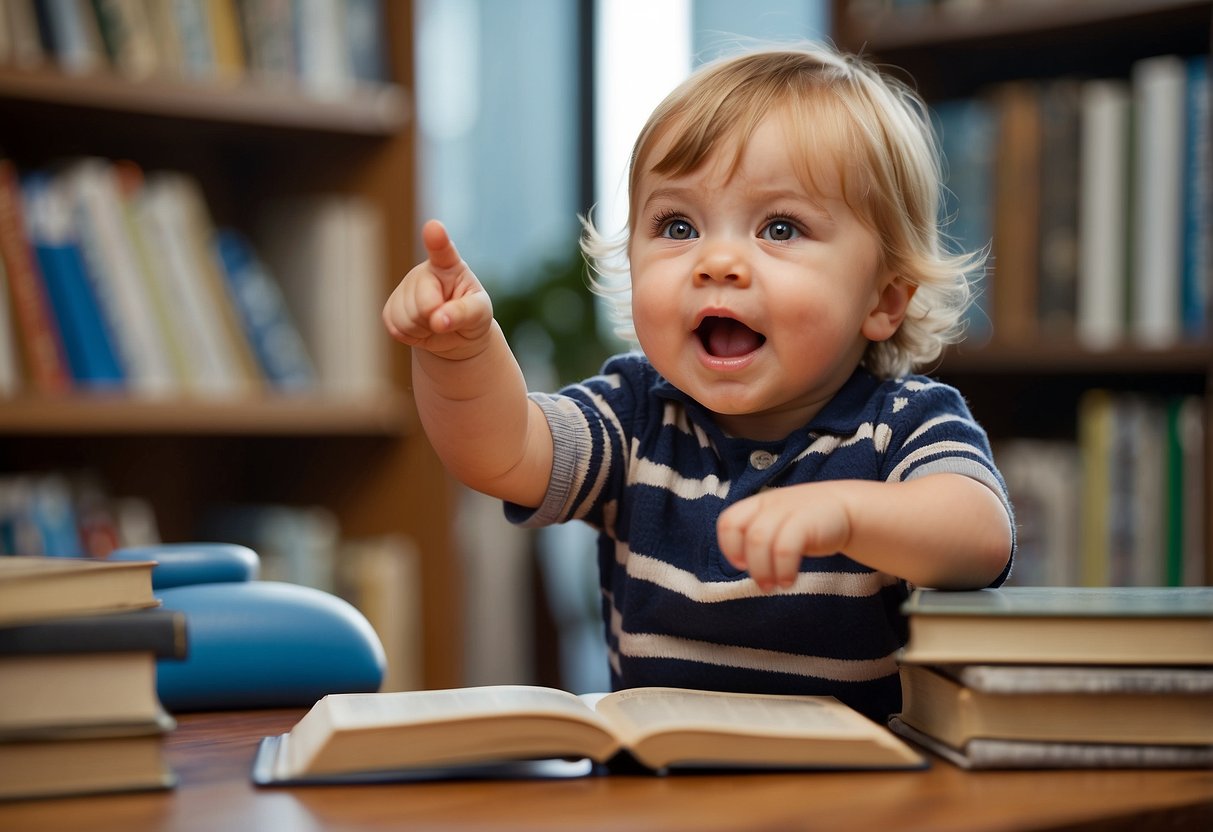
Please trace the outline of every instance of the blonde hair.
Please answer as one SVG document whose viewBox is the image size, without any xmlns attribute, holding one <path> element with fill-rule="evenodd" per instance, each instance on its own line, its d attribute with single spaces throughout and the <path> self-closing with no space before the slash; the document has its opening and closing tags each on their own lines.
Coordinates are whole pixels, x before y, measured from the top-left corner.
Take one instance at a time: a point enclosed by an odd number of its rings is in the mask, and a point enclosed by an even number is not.
<svg viewBox="0 0 1213 832">
<path fill-rule="evenodd" d="M 631 328 L 627 252 L 631 233 L 635 231 L 637 183 L 646 172 L 677 176 L 694 171 L 722 147 L 732 146 L 737 165 L 747 138 L 772 113 L 783 115 L 804 150 L 799 174 L 807 186 L 821 193 L 812 173 L 822 156 L 835 160 L 845 202 L 880 238 L 883 265 L 917 287 L 902 325 L 889 340 L 870 343 L 862 363 L 877 376 L 895 377 L 935 362 L 946 344 L 961 340 L 963 314 L 970 301 L 969 277 L 984 268 L 985 252 L 948 254 L 939 225 L 941 182 L 939 153 L 925 104 L 909 86 L 883 74 L 865 60 L 815 43 L 795 48 L 766 49 L 720 60 L 698 70 L 670 94 L 653 112 L 634 145 L 628 177 L 630 207 L 627 228 L 613 238 L 601 234 L 589 216 L 583 218 L 582 249 L 592 267 L 591 285 L 597 293 L 613 301 L 622 336 L 636 340 Z M 663 157 L 650 162 L 649 156 L 658 141 L 677 130 Z"/>
</svg>

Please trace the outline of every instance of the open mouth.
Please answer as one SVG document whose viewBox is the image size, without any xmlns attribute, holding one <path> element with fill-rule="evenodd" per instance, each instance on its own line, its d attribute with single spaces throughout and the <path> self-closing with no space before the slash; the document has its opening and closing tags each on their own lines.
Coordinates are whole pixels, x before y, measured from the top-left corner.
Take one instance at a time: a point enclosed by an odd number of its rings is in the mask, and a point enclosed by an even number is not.
<svg viewBox="0 0 1213 832">
<path fill-rule="evenodd" d="M 716 316 L 710 316 L 705 318 L 695 331 L 708 355 L 721 358 L 734 358 L 746 355 L 756 350 L 765 343 L 765 336 L 751 329 L 736 319 Z"/>
</svg>

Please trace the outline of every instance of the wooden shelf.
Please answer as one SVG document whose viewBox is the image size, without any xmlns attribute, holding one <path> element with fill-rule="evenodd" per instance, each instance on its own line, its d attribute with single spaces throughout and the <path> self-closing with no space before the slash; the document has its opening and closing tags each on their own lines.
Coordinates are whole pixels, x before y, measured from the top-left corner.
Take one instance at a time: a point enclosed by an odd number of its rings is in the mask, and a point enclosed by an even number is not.
<svg viewBox="0 0 1213 832">
<path fill-rule="evenodd" d="M 981 347 L 955 346 L 947 352 L 940 366 L 940 373 L 951 374 L 1085 375 L 1138 374 L 1203 376 L 1213 371 L 1213 344 L 1187 344 L 1165 349 L 1148 349 L 1126 346 L 1097 351 L 1085 348 L 1076 343 L 1043 341 L 1039 343 L 1019 345 L 992 345 Z"/>
<path fill-rule="evenodd" d="M 1082 77 L 1125 77 L 1135 61 L 1155 54 L 1207 54 L 1213 5 L 1206 0 L 1090 0 L 1086 2 L 1051 2 L 1047 0 L 989 2 L 970 12 L 931 7 L 892 8 L 864 17 L 847 15 L 845 0 L 836 3 L 838 41 L 851 50 L 861 49 L 879 63 L 903 71 L 911 83 L 930 100 L 973 95 L 985 86 L 1016 78 L 1044 78 L 1071 75 Z"/>
<path fill-rule="evenodd" d="M 890 8 L 887 12 L 860 19 L 843 16 L 849 40 L 866 44 L 868 50 L 878 53 L 896 49 L 937 48 L 960 43 L 969 46 L 974 41 L 1035 38 L 1043 34 L 1053 36 L 1060 30 L 1089 30 L 1093 27 L 1122 29 L 1138 22 L 1152 24 L 1162 18 L 1191 18 L 1194 23 L 1203 17 L 1207 26 L 1210 4 L 1205 0 L 1102 0 L 1094 2 L 1060 2 L 1017 0 L 1013 2 L 985 3 L 975 12 L 942 8 Z"/>
<path fill-rule="evenodd" d="M 314 396 L 271 396 L 225 400 L 207 399 L 137 400 L 124 395 L 75 394 L 61 397 L 18 397 L 0 403 L 0 436 L 34 435 L 95 436 L 166 435 L 214 436 L 343 437 L 402 437 L 410 431 L 413 419 L 410 402 L 403 394 L 385 394 L 370 398 L 345 399 Z"/>
<path fill-rule="evenodd" d="M 246 126 L 370 137 L 390 137 L 400 132 L 408 122 L 410 107 L 406 91 L 395 85 L 363 86 L 339 97 L 319 97 L 288 86 L 278 87 L 247 82 L 222 83 L 155 78 L 134 80 L 110 73 L 68 75 L 56 70 L 0 68 L 0 101 L 29 102 L 44 110 L 48 107 L 80 108 L 238 126 Z"/>
</svg>

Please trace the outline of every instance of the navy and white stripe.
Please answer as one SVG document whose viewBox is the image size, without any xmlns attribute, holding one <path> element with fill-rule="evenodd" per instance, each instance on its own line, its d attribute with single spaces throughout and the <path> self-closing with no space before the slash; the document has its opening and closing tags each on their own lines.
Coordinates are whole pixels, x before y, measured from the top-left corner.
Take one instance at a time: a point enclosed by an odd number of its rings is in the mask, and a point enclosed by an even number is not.
<svg viewBox="0 0 1213 832">
<path fill-rule="evenodd" d="M 599 555 L 603 612 L 615 688 L 660 685 L 726 690 L 833 695 L 879 720 L 898 709 L 901 700 L 894 656 L 905 640 L 905 623 L 898 609 L 908 592 L 905 582 L 838 555 L 803 559 L 796 584 L 767 595 L 723 558 L 715 536 L 716 519 L 726 507 L 765 488 L 834 479 L 900 481 L 941 472 L 960 473 L 986 483 L 1012 512 L 985 435 L 956 390 L 921 376 L 881 381 L 860 368 L 807 427 L 776 443 L 728 437 L 699 405 L 662 379 L 643 356 L 631 354 L 609 360 L 601 375 L 552 395 L 534 394 L 551 424 L 555 447 L 553 477 L 543 504 L 536 511 L 506 504 L 509 519 L 531 527 L 580 518 L 600 530 Z"/>
</svg>

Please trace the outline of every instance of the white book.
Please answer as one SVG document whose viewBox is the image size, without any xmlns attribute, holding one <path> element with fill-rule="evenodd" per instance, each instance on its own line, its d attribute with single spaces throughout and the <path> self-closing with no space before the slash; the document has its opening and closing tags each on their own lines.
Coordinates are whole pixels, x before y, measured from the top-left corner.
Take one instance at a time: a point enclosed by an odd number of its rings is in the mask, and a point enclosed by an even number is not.
<svg viewBox="0 0 1213 832">
<path fill-rule="evenodd" d="M 338 97 L 352 90 L 354 86 L 354 75 L 346 44 L 345 7 L 341 0 L 295 0 L 294 7 L 296 40 L 295 51 L 301 84 L 306 90 L 320 97 Z"/>
<path fill-rule="evenodd" d="M 170 308 L 175 313 L 178 326 L 172 335 L 185 347 L 182 351 L 187 363 L 187 388 L 204 395 L 235 395 L 250 392 L 251 386 L 234 345 L 231 341 L 218 300 L 212 290 L 212 285 L 190 242 L 190 205 L 184 189 L 191 187 L 182 173 L 159 172 L 149 175 L 137 206 L 137 213 L 150 259 L 158 264 L 157 271 Z"/>
<path fill-rule="evenodd" d="M 1084 83 L 1081 94 L 1079 197 L 1079 247 L 1077 338 L 1090 349 L 1105 349 L 1121 341 L 1125 333 L 1124 293 L 1127 276 L 1128 190 L 1131 98 L 1128 84 L 1114 80 L 1093 80 Z"/>
<path fill-rule="evenodd" d="M 1134 339 L 1145 347 L 1168 347 L 1181 338 L 1182 211 L 1185 128 L 1185 66 L 1177 56 L 1165 55 L 1137 61 L 1132 70 L 1135 132 L 1133 254 L 1131 273 L 1131 329 Z"/>
<path fill-rule="evenodd" d="M 286 303 L 303 336 L 313 360 L 323 392 L 339 396 L 372 395 L 385 389 L 388 344 L 379 322 L 385 293 L 382 217 L 372 203 L 358 196 L 324 195 L 279 202 L 268 207 L 261 218 L 258 238 L 259 248 L 282 287 Z"/>
<path fill-rule="evenodd" d="M 167 335 L 161 328 L 133 241 L 124 217 L 122 200 L 111 164 L 104 159 L 90 158 L 77 161 L 63 171 L 62 179 L 71 198 L 74 222 L 99 302 L 114 336 L 130 389 L 135 394 L 162 395 L 177 392 L 180 387 L 167 346 Z"/>
</svg>

